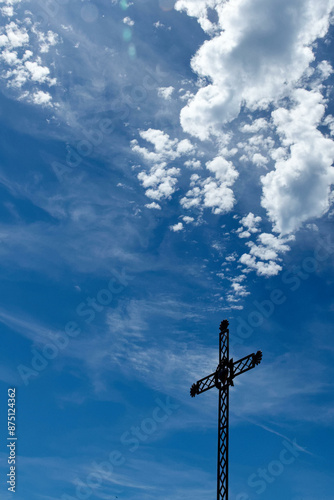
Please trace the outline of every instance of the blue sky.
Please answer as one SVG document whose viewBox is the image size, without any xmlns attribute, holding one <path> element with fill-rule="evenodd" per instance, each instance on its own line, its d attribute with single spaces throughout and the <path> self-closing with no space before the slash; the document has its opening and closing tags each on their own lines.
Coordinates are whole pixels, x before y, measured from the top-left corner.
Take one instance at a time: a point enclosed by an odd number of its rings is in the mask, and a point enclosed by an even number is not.
<svg viewBox="0 0 334 500">
<path fill-rule="evenodd" d="M 219 323 L 226 318 L 230 321 L 231 351 L 234 360 L 262 348 L 263 364 L 236 380 L 230 396 L 230 500 L 271 500 L 333 500 L 333 313 L 334 247 L 333 220 L 334 147 L 333 76 L 333 0 L 132 0 L 47 0 L 1 0 L 0 4 L 1 132 L 0 165 L 1 339 L 1 499 L 13 497 L 7 489 L 7 389 L 17 388 L 17 500 L 125 499 L 208 499 L 216 497 L 217 390 L 192 399 L 189 394 L 190 385 L 217 367 Z"/>
</svg>

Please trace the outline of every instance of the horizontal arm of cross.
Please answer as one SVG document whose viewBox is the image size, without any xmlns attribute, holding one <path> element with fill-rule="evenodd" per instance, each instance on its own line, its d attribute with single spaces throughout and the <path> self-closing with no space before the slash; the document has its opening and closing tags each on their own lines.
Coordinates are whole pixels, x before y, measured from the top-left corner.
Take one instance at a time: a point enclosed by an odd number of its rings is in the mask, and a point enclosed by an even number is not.
<svg viewBox="0 0 334 500">
<path fill-rule="evenodd" d="M 227 385 L 233 385 L 233 379 L 237 376 L 250 370 L 260 363 L 262 358 L 262 351 L 256 351 L 258 352 L 249 355 L 235 362 L 231 361 L 225 365 L 230 367 L 230 372 L 229 376 L 225 381 L 224 385 L 220 384 L 219 372 L 218 367 L 216 371 L 205 377 L 193 384 L 190 390 L 190 395 L 193 397 L 206 391 L 214 387 L 223 388 Z"/>
<path fill-rule="evenodd" d="M 233 371 L 232 378 L 233 378 L 252 369 L 261 362 L 262 358 L 262 351 L 257 351 L 257 353 L 253 353 L 233 363 Z"/>
<path fill-rule="evenodd" d="M 194 384 L 192 386 L 190 390 L 190 395 L 193 397 L 198 394 L 200 394 L 210 389 L 216 385 L 216 381 L 215 376 L 216 376 L 216 372 L 213 373 L 201 379 Z"/>
</svg>

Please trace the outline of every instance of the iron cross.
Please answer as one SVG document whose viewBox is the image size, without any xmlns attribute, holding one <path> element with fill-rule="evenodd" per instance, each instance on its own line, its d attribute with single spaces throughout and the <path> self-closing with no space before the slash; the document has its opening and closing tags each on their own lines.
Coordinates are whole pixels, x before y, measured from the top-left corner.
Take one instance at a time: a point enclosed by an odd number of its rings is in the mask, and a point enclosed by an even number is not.
<svg viewBox="0 0 334 500">
<path fill-rule="evenodd" d="M 201 379 L 191 386 L 190 395 L 193 397 L 215 387 L 219 389 L 219 406 L 218 429 L 218 455 L 217 478 L 217 500 L 228 500 L 228 434 L 229 412 L 229 387 L 234 385 L 233 380 L 235 377 L 252 369 L 262 361 L 262 351 L 258 351 L 236 361 L 229 359 L 229 337 L 228 320 L 223 320 L 220 325 L 219 363 L 215 372 Z"/>
</svg>

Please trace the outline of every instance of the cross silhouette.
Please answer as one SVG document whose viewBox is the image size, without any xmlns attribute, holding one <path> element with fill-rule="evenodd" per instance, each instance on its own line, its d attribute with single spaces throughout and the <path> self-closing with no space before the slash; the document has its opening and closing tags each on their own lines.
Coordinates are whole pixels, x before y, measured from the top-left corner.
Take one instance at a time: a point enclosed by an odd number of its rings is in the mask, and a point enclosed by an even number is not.
<svg viewBox="0 0 334 500">
<path fill-rule="evenodd" d="M 258 351 L 236 361 L 229 359 L 229 322 L 225 320 L 220 323 L 219 362 L 215 372 L 201 379 L 191 386 L 190 395 L 194 397 L 214 387 L 218 388 L 219 392 L 218 440 L 217 490 L 217 500 L 228 500 L 228 437 L 229 415 L 229 387 L 234 385 L 233 380 L 235 377 L 252 369 L 262 361 L 262 351 Z"/>
</svg>

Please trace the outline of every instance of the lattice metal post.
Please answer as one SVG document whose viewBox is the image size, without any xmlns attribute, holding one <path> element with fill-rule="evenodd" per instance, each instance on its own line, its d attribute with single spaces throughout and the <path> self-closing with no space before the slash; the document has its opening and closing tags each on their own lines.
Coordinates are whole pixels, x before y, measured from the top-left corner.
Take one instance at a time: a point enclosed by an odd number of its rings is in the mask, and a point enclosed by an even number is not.
<svg viewBox="0 0 334 500">
<path fill-rule="evenodd" d="M 229 386 L 228 384 L 224 387 L 219 386 L 219 399 L 218 422 L 218 448 L 217 471 L 217 500 L 227 500 L 228 496 L 228 444 L 229 412 Z M 219 363 L 217 370 L 221 367 L 224 371 L 224 367 L 227 366 L 229 358 L 229 330 L 224 328 L 226 326 L 222 323 L 220 326 L 220 336 Z"/>
<path fill-rule="evenodd" d="M 258 351 L 247 356 L 235 362 L 229 358 L 229 337 L 228 320 L 223 320 L 220 326 L 219 357 L 219 362 L 216 371 L 194 383 L 190 390 L 190 395 L 193 397 L 215 387 L 219 390 L 218 432 L 218 452 L 217 475 L 217 500 L 228 500 L 228 473 L 229 409 L 229 387 L 234 385 L 233 380 L 235 377 L 250 370 L 260 363 L 262 359 L 262 352 Z"/>
</svg>

